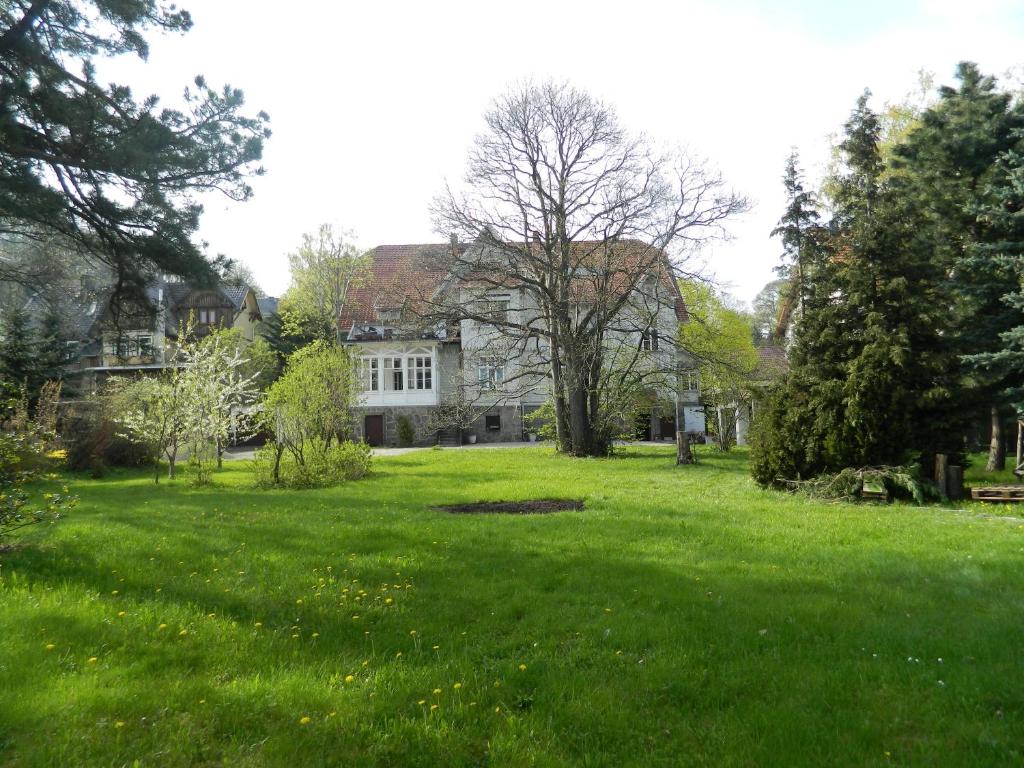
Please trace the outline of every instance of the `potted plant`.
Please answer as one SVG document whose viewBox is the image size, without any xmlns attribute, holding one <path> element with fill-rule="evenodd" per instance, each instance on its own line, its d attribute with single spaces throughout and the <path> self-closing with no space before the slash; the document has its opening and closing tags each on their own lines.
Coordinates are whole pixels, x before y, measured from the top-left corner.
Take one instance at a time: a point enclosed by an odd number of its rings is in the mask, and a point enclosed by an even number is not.
<svg viewBox="0 0 1024 768">
<path fill-rule="evenodd" d="M 537 433 L 532 431 L 527 434 L 528 440 L 528 441 L 532 443 L 537 441 Z"/>
<path fill-rule="evenodd" d="M 466 434 L 465 438 L 467 443 L 471 445 L 477 443 L 477 435 L 473 432 Z"/>
</svg>

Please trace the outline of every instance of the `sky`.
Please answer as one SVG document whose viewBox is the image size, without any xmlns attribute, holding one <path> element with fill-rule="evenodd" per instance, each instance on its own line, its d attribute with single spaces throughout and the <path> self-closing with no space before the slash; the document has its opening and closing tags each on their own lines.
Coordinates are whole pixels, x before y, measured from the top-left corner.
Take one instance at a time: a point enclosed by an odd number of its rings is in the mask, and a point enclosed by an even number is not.
<svg viewBox="0 0 1024 768">
<path fill-rule="evenodd" d="M 698 257 L 707 274 L 739 301 L 749 302 L 772 277 L 781 247 L 768 237 L 784 206 L 781 177 L 786 156 L 797 147 L 811 183 L 816 183 L 828 163 L 830 142 L 865 87 L 872 89 L 874 107 L 902 100 L 917 87 L 921 70 L 935 74 L 937 84 L 950 83 L 957 61 L 973 60 L 987 73 L 1020 78 L 1024 70 L 1024 4 L 1016 0 L 773 0 L 585 2 L 331 2 L 284 3 L 261 0 L 184 0 L 195 25 L 186 35 L 152 35 L 148 62 L 123 59 L 103 66 L 100 74 L 131 85 L 138 96 L 156 92 L 169 107 L 196 74 L 244 89 L 248 112 L 269 112 L 273 133 L 264 151 L 265 175 L 253 181 L 254 197 L 243 203 L 208 196 L 199 237 L 220 253 L 248 265 L 265 291 L 279 296 L 289 283 L 287 254 L 324 221 L 354 232 L 359 246 L 446 241 L 432 229 L 427 206 L 447 182 L 459 183 L 472 138 L 483 129 L 482 116 L 494 98 L 523 79 L 568 81 L 614 106 L 624 127 L 698 156 L 720 170 L 730 187 L 751 198 L 752 209 L 730 225 L 731 239 L 707 246 Z"/>
</svg>

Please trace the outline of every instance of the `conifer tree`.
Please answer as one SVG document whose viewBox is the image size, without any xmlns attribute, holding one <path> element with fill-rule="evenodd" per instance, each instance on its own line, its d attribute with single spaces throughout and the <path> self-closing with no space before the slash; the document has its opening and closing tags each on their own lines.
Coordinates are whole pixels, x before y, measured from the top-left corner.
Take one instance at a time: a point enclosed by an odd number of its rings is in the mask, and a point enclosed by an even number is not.
<svg viewBox="0 0 1024 768">
<path fill-rule="evenodd" d="M 784 385 L 770 397 L 754 430 L 754 475 L 765 484 L 851 467 L 927 460 L 932 452 L 956 453 L 957 432 L 936 416 L 950 406 L 946 373 L 951 353 L 943 349 L 944 322 L 939 297 L 942 275 L 921 238 L 914 212 L 887 182 L 879 149 L 879 119 L 868 105 L 869 93 L 864 92 L 850 116 L 840 148 L 845 170 L 831 182 L 833 215 L 829 236 L 805 273 L 805 307 L 797 325 L 790 372 Z"/>
<path fill-rule="evenodd" d="M 990 203 L 978 209 L 978 219 L 989 228 L 992 235 L 990 242 L 976 247 L 971 255 L 975 259 L 989 261 L 992 269 L 1001 271 L 1005 276 L 1003 301 L 1004 307 L 999 314 L 1007 327 L 999 335 L 999 348 L 969 356 L 966 362 L 1005 384 L 1000 394 L 1019 413 L 1024 413 L 1024 132 L 1020 132 L 1018 147 L 1005 153 L 997 164 L 995 177 L 989 189 Z"/>
<path fill-rule="evenodd" d="M 0 313 L 0 376 L 16 388 L 28 387 L 36 382 L 36 362 L 34 356 L 34 346 L 29 328 L 27 311 L 19 307 L 9 306 Z"/>
<path fill-rule="evenodd" d="M 1013 269 L 999 256 L 1004 238 L 1017 236 L 1004 225 L 1001 230 L 982 212 L 999 210 L 998 185 L 992 184 L 1001 158 L 1017 143 L 1024 124 L 1024 109 L 1006 92 L 999 89 L 994 78 L 983 75 L 974 63 L 962 62 L 957 69 L 958 87 L 941 87 L 938 101 L 923 113 L 918 126 L 895 151 L 894 163 L 899 171 L 894 181 L 900 194 L 922 213 L 921 237 L 927 237 L 934 258 L 949 277 L 949 309 L 955 333 L 949 334 L 949 342 L 968 364 L 961 370 L 970 394 L 961 398 L 964 411 L 976 404 L 975 415 L 991 411 L 993 436 L 987 468 L 1002 469 L 1004 462 L 1004 443 L 1000 438 L 1001 414 L 1006 404 L 1007 372 L 1000 366 L 981 366 L 978 355 L 998 352 L 1003 346 L 1002 335 L 1018 321 L 1017 313 L 1003 299 L 1014 280 Z"/>
<path fill-rule="evenodd" d="M 789 304 L 784 310 L 792 316 L 794 310 L 798 316 L 805 301 L 806 273 L 813 256 L 812 251 L 818 247 L 820 241 L 818 204 L 812 193 L 805 189 L 797 151 L 793 149 L 787 160 L 783 179 L 787 200 L 785 213 L 771 233 L 772 237 L 778 236 L 782 240 L 783 250 L 782 262 L 775 270 L 788 281 L 786 293 L 782 300 Z"/>
</svg>

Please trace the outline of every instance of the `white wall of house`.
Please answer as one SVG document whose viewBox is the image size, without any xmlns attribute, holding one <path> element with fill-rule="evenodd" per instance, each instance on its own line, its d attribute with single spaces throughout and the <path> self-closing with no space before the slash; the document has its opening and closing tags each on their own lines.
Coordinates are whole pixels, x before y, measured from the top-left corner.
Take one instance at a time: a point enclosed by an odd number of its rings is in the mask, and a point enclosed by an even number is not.
<svg viewBox="0 0 1024 768">
<path fill-rule="evenodd" d="M 363 407 L 406 406 L 433 406 L 439 403 L 442 377 L 439 363 L 441 356 L 438 342 L 414 341 L 362 342 L 355 346 L 353 353 L 358 363 L 361 389 L 358 404 Z"/>
</svg>

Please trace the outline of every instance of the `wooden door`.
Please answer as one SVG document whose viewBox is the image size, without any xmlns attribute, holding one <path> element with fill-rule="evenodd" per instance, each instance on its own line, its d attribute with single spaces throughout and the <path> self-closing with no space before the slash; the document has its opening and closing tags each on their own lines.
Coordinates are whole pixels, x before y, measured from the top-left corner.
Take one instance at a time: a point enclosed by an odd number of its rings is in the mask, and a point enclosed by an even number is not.
<svg viewBox="0 0 1024 768">
<path fill-rule="evenodd" d="M 364 422 L 364 436 L 367 443 L 372 446 L 382 446 L 384 441 L 384 424 L 382 415 L 366 415 Z"/>
</svg>

